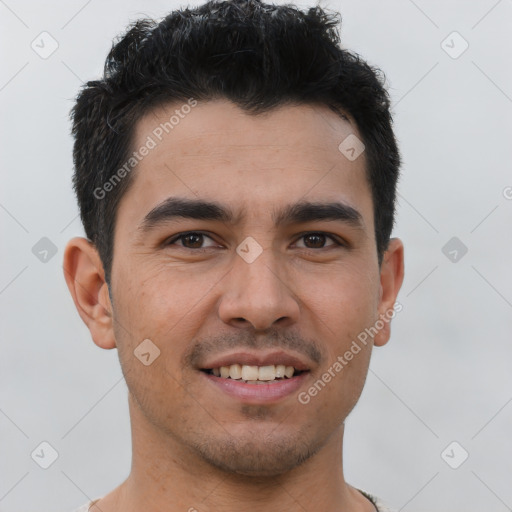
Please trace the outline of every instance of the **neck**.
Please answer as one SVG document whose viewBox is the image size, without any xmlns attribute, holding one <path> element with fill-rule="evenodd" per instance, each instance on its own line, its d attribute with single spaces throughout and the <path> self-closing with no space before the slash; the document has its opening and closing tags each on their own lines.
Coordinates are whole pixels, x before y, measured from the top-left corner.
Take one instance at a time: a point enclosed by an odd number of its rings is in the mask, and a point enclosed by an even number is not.
<svg viewBox="0 0 512 512">
<path fill-rule="evenodd" d="M 301 465 L 284 474 L 268 476 L 250 476 L 228 473 L 213 466 L 176 440 L 158 431 L 140 416 L 140 412 L 130 395 L 130 410 L 132 422 L 132 467 L 128 479 L 98 503 L 98 507 L 91 508 L 91 512 L 115 512 L 133 512 L 141 510 L 148 512 L 208 511 L 237 512 L 241 510 L 248 512 L 258 512 L 262 509 L 300 511 L 307 510 L 366 512 L 375 510 L 369 501 L 345 482 L 342 468 L 343 424 L 318 452 Z"/>
</svg>

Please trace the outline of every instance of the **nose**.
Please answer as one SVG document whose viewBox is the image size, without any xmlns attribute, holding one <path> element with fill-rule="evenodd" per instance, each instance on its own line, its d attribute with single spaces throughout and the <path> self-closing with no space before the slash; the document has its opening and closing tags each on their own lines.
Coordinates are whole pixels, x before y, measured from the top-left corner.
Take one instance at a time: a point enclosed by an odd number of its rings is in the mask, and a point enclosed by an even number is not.
<svg viewBox="0 0 512 512">
<path fill-rule="evenodd" d="M 232 269 L 223 280 L 224 288 L 219 307 L 219 315 L 222 321 L 232 326 L 247 328 L 248 323 L 257 331 L 263 331 L 276 327 L 288 327 L 298 322 L 300 309 L 299 302 L 294 290 L 295 286 L 290 277 L 292 273 L 283 268 L 282 262 L 278 261 L 273 253 L 272 249 L 265 249 L 256 260 L 249 263 L 236 254 Z"/>
</svg>

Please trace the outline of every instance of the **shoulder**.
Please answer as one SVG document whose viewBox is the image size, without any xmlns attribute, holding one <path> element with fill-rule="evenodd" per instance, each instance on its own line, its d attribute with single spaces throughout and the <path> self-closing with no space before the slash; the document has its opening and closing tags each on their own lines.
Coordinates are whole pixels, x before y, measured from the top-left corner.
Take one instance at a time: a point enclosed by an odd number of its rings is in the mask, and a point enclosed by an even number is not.
<svg viewBox="0 0 512 512">
<path fill-rule="evenodd" d="M 384 503 L 381 499 L 367 492 L 360 489 L 358 489 L 362 494 L 372 502 L 378 511 L 379 512 L 395 512 L 395 509 L 390 508 L 389 506 Z"/>
<path fill-rule="evenodd" d="M 89 502 L 85 504 L 74 510 L 72 511 L 75 512 L 88 512 L 89 509 L 92 503 L 93 502 Z"/>
<path fill-rule="evenodd" d="M 74 510 L 71 512 L 89 512 L 90 507 L 95 503 L 101 499 L 102 498 L 97 498 L 93 500 L 88 502 L 85 504 Z"/>
</svg>

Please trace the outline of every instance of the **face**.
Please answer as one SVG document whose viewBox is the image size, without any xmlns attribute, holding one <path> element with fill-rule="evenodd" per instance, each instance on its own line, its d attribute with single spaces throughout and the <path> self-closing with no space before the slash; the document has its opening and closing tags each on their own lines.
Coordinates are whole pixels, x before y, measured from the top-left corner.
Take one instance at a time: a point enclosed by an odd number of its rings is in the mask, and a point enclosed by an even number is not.
<svg viewBox="0 0 512 512">
<path fill-rule="evenodd" d="M 157 129 L 181 106 L 174 104 L 154 110 L 137 123 L 134 149 L 145 145 L 151 136 L 156 144 L 134 169 L 133 182 L 121 201 L 117 212 L 112 273 L 113 329 L 122 367 L 133 402 L 132 420 L 144 425 L 170 445 L 179 446 L 188 456 L 231 472 L 250 475 L 276 475 L 291 470 L 319 451 L 338 430 L 359 398 L 367 374 L 372 342 L 366 343 L 340 371 L 332 371 L 336 361 L 347 352 L 360 333 L 373 324 L 394 300 L 384 301 L 375 243 L 372 199 L 365 173 L 364 153 L 352 162 L 337 147 L 350 134 L 359 135 L 355 126 L 324 107 L 305 105 L 284 107 L 264 115 L 250 116 L 225 100 L 197 104 L 167 133 Z M 331 379 L 305 400 L 305 393 L 331 369 Z M 134 353 L 145 353 L 142 362 Z"/>
</svg>

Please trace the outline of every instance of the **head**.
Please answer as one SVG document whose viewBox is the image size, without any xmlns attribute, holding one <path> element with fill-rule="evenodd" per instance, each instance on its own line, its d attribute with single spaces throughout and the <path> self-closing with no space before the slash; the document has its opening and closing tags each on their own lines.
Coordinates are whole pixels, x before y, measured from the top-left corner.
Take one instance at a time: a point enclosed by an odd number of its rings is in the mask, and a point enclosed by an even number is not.
<svg viewBox="0 0 512 512">
<path fill-rule="evenodd" d="M 107 58 L 103 78 L 85 84 L 72 111 L 75 167 L 74 185 L 87 238 L 69 242 L 64 259 L 65 277 L 79 312 L 98 347 L 117 349 L 130 394 L 132 420 L 146 425 L 157 437 L 206 463 L 238 474 L 278 474 L 296 467 L 320 451 L 352 410 L 362 391 L 373 346 L 386 344 L 390 334 L 389 321 L 363 344 L 350 362 L 337 373 L 331 368 L 362 333 L 392 309 L 403 278 L 403 249 L 399 239 L 390 239 L 400 158 L 392 129 L 389 99 L 380 73 L 339 45 L 338 16 L 316 7 L 303 12 L 291 6 L 272 6 L 253 0 L 209 2 L 197 8 L 173 12 L 160 22 L 139 20 L 116 42 Z M 212 382 L 212 370 L 235 360 L 271 365 L 274 358 L 296 363 L 296 373 L 302 371 L 296 393 L 271 401 L 234 398 Z M 329 371 L 337 375 L 306 405 L 296 397 Z"/>
</svg>

